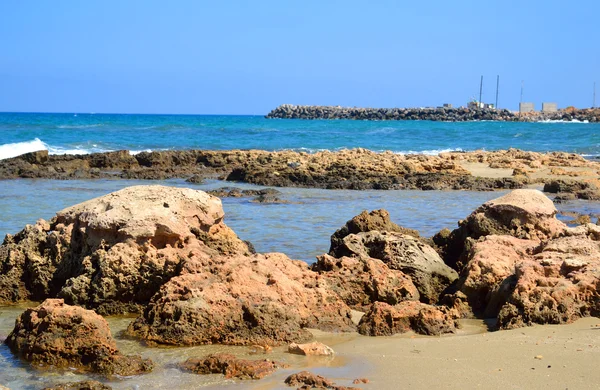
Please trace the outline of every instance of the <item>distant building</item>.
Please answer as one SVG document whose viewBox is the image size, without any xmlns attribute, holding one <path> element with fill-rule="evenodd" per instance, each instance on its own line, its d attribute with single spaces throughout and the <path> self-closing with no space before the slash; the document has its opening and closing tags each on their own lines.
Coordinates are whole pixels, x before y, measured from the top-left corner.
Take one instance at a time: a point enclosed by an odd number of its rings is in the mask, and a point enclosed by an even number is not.
<svg viewBox="0 0 600 390">
<path fill-rule="evenodd" d="M 494 104 L 479 102 L 475 100 L 473 100 L 469 102 L 467 107 L 473 109 L 494 109 L 495 107 L 495 105 Z"/>
<path fill-rule="evenodd" d="M 543 103 L 542 104 L 542 112 L 550 113 L 551 112 L 556 112 L 558 111 L 557 107 L 557 103 L 545 102 Z"/>
<path fill-rule="evenodd" d="M 443 103 L 443 108 L 453 108 L 453 105 L 449 103 L 445 103 L 444 105 Z"/>
<path fill-rule="evenodd" d="M 519 112 L 522 113 L 526 113 L 535 111 L 535 105 L 534 103 L 526 102 L 522 102 L 520 103 L 519 104 Z"/>
</svg>

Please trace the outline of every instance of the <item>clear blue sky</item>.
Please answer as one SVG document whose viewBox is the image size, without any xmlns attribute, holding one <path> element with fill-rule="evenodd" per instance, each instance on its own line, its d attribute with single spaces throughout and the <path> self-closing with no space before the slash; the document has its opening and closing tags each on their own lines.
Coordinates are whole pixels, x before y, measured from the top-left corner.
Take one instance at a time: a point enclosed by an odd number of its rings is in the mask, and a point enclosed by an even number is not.
<svg viewBox="0 0 600 390">
<path fill-rule="evenodd" d="M 600 92 L 600 0 L 562 1 L 484 1 L 350 1 L 230 1 L 38 0 L 0 0 L 0 111 L 237 114 L 264 114 L 281 103 L 385 107 L 433 106 L 448 102 L 460 106 L 479 93 L 479 76 L 484 75 L 484 101 L 494 102 L 496 75 L 500 75 L 500 107 L 517 109 L 521 80 L 525 81 L 524 100 L 533 102 L 554 101 L 563 106 L 590 107 L 594 80 Z"/>
</svg>

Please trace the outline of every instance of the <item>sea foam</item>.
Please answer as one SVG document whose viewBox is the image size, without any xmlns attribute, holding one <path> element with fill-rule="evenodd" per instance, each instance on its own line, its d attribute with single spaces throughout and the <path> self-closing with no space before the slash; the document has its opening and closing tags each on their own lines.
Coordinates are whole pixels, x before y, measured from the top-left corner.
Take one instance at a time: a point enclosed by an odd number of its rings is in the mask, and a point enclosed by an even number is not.
<svg viewBox="0 0 600 390">
<path fill-rule="evenodd" d="M 33 139 L 35 140 L 22 142 L 4 144 L 0 145 L 0 160 L 14 157 L 30 152 L 38 151 L 43 150 L 48 150 L 48 146 L 38 138 Z"/>
<path fill-rule="evenodd" d="M 43 150 L 47 150 L 49 154 L 53 155 L 62 154 L 80 155 L 85 154 L 109 152 L 114 150 L 100 147 L 94 144 L 87 147 L 80 147 L 68 148 L 50 145 L 37 138 L 30 141 L 11 143 L 0 145 L 0 160 L 15 157 L 26 153 Z M 139 150 L 129 152 L 133 155 L 141 152 L 143 150 Z M 149 149 L 145 151 L 150 151 Z"/>
</svg>

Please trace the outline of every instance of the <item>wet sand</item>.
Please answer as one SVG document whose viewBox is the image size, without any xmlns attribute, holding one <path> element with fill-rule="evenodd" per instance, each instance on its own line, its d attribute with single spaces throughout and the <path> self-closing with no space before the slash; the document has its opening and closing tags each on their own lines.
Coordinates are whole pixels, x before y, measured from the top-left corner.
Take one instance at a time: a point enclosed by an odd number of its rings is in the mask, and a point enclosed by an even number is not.
<svg viewBox="0 0 600 390">
<path fill-rule="evenodd" d="M 341 370 L 314 370 L 320 373 L 329 374 L 339 384 L 349 385 L 351 377 L 363 376 L 369 379 L 369 384 L 359 386 L 366 389 L 430 389 L 434 388 L 455 389 L 596 389 L 600 380 L 600 370 L 596 367 L 600 354 L 600 318 L 586 318 L 569 325 L 552 325 L 536 326 L 506 331 L 486 332 L 474 322 L 469 323 L 456 335 L 437 337 L 408 336 L 380 337 L 376 338 L 359 336 L 352 340 L 333 346 L 339 356 L 348 359 L 350 377 L 341 375 Z"/>
</svg>

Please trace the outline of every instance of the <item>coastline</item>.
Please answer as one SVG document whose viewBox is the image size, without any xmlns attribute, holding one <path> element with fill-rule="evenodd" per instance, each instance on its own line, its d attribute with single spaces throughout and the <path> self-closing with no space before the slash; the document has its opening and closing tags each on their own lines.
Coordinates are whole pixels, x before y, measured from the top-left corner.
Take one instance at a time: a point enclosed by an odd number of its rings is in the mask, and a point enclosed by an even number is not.
<svg viewBox="0 0 600 390">
<path fill-rule="evenodd" d="M 288 151 L 240 150 L 213 151 L 207 150 L 191 150 L 144 152 L 132 154 L 126 150 L 79 155 L 49 155 L 47 151 L 32 152 L 13 158 L 0 160 L 0 179 L 31 178 L 58 179 L 127 179 L 160 180 L 182 178 L 192 184 L 215 178 L 231 182 L 241 182 L 266 186 L 328 189 L 381 190 L 411 189 L 430 190 L 468 190 L 485 191 L 503 189 L 538 188 L 551 193 L 574 194 L 575 198 L 599 200 L 600 162 L 587 159 L 575 153 L 557 152 L 540 153 L 513 149 L 493 151 L 445 152 L 434 156 L 419 154 L 399 154 L 391 152 L 376 152 L 358 148 L 333 152 L 327 151 L 312 153 Z"/>
</svg>

